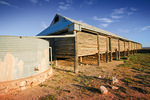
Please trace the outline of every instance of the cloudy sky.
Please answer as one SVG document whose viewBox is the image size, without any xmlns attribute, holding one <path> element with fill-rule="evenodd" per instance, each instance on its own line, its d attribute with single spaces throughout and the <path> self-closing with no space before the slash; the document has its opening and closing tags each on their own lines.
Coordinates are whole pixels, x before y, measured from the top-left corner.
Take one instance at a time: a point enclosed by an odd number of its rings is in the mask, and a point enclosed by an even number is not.
<svg viewBox="0 0 150 100">
<path fill-rule="evenodd" d="M 75 20 L 83 22 L 94 26 L 111 32 L 127 38 L 141 43 L 145 47 L 150 47 L 150 0 L 0 0 L 0 35 L 26 36 L 34 36 L 41 32 L 43 30 L 50 25 L 51 22 L 56 13 L 60 14 L 67 17 L 71 18 Z"/>
</svg>

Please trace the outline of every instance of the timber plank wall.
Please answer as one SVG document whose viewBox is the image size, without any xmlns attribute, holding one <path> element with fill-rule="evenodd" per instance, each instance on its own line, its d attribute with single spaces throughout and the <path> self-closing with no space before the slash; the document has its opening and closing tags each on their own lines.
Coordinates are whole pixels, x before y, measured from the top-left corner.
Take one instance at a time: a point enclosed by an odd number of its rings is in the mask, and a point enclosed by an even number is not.
<svg viewBox="0 0 150 100">
<path fill-rule="evenodd" d="M 101 54 L 105 54 L 107 52 L 112 52 L 112 53 L 116 52 L 116 50 L 120 52 L 126 52 L 128 49 L 129 51 L 141 49 L 141 44 L 130 41 L 128 41 L 124 40 L 109 36 L 107 36 L 100 34 L 98 35 L 94 33 L 84 32 L 77 32 L 76 35 L 77 35 L 78 51 L 78 57 L 83 56 L 93 55 L 98 53 L 99 52 Z M 55 38 L 52 42 L 52 38 L 51 40 L 50 38 L 51 46 L 54 50 L 53 51 L 53 55 L 58 58 L 74 58 L 75 54 L 75 38 L 71 37 L 67 37 L 69 38 Z M 70 33 L 66 32 L 58 35 L 65 35 L 69 34 L 70 36 Z M 99 50 L 98 48 L 99 45 Z"/>
</svg>

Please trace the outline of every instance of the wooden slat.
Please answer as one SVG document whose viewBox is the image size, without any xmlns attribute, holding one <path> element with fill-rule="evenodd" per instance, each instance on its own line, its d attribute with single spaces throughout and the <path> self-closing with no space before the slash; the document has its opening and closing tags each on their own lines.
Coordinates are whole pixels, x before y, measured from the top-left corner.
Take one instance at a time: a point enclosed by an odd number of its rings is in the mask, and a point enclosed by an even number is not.
<svg viewBox="0 0 150 100">
<path fill-rule="evenodd" d="M 97 33 L 97 48 L 98 52 L 97 55 L 98 56 L 97 59 L 98 57 L 97 61 L 99 67 L 100 65 L 100 52 L 99 39 L 99 35 Z"/>
<path fill-rule="evenodd" d="M 78 32 L 78 55 L 85 55 L 96 54 L 97 52 L 97 36 L 94 34 L 87 33 L 83 32 Z"/>
</svg>

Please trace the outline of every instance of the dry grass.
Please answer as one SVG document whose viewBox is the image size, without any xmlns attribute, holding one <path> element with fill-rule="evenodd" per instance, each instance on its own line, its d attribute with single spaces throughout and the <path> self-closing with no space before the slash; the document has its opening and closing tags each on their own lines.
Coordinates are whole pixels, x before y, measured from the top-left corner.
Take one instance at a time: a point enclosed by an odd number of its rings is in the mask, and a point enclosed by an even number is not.
<svg viewBox="0 0 150 100">
<path fill-rule="evenodd" d="M 120 99 L 149 99 L 150 97 L 150 55 L 149 53 L 147 54 L 139 54 L 127 57 L 122 58 L 120 61 L 115 61 L 107 63 L 101 63 L 101 66 L 99 67 L 95 65 L 81 65 L 79 66 L 80 70 L 79 74 L 74 74 L 73 70 L 73 66 L 72 62 L 68 61 L 58 61 L 58 67 L 54 66 L 54 72 L 52 77 L 51 77 L 43 83 L 35 87 L 28 89 L 27 90 L 8 95 L 5 99 L 18 99 L 18 100 L 22 99 L 27 100 L 31 99 L 48 100 L 75 99 L 89 100 L 90 99 L 115 99 L 113 100 Z M 112 76 L 114 76 L 119 80 L 119 84 L 113 84 L 118 87 L 120 88 L 117 90 L 112 90 Z M 99 90 L 99 85 L 103 85 L 108 89 L 109 93 L 105 95 L 102 95 Z M 89 62 L 93 62 L 90 59 Z M 101 78 L 98 78 L 100 74 Z"/>
</svg>

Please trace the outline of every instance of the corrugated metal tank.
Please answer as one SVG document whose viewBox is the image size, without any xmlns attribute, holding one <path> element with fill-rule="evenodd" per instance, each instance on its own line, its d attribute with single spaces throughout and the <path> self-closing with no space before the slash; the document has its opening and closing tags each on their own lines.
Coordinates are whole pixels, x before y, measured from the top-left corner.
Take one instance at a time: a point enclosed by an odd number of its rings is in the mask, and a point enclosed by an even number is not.
<svg viewBox="0 0 150 100">
<path fill-rule="evenodd" d="M 49 69 L 49 42 L 45 40 L 32 38 L 23 37 L 7 36 L 0 36 L 0 82 L 4 81 L 8 81 L 13 80 L 24 78 L 38 74 L 45 71 Z"/>
</svg>

